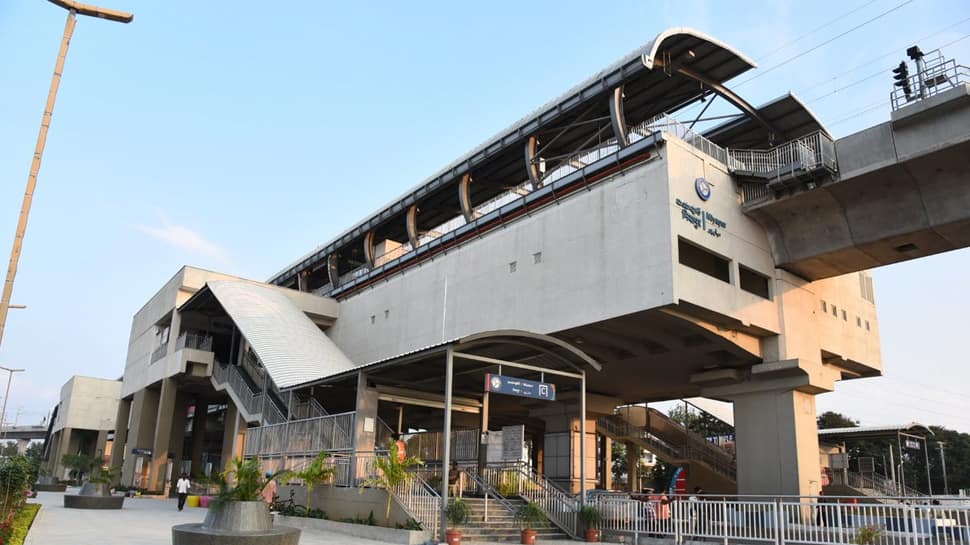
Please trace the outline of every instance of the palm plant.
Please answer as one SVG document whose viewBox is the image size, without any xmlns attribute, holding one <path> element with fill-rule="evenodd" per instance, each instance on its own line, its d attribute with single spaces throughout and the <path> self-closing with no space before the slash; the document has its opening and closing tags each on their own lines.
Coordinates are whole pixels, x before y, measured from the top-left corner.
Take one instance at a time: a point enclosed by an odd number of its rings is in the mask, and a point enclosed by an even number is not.
<svg viewBox="0 0 970 545">
<path fill-rule="evenodd" d="M 89 477 L 88 481 L 93 483 L 109 485 L 116 480 L 119 468 L 110 466 L 102 466 L 95 475 Z"/>
<path fill-rule="evenodd" d="M 234 458 L 227 467 L 217 478 L 221 492 L 212 501 L 213 505 L 217 506 L 230 501 L 257 501 L 261 499 L 260 495 L 267 482 L 288 474 L 285 470 L 274 473 L 265 478 L 260 470 L 259 461 L 255 457 L 244 461 L 240 458 Z M 234 482 L 233 486 L 229 486 L 229 482 Z"/>
<path fill-rule="evenodd" d="M 311 512 L 311 496 L 314 487 L 326 481 L 331 478 L 335 470 L 332 465 L 327 464 L 328 453 L 324 451 L 318 454 L 303 470 L 292 474 L 292 476 L 301 479 L 306 487 L 307 491 L 307 512 Z"/>
<path fill-rule="evenodd" d="M 393 489 L 413 478 L 413 474 L 408 471 L 412 467 L 423 465 L 423 461 L 413 456 L 408 456 L 401 460 L 398 455 L 398 448 L 395 442 L 391 442 L 389 446 L 389 454 L 385 457 L 377 457 L 374 462 L 376 473 L 361 484 L 361 490 L 365 487 L 375 487 L 384 488 L 388 491 L 385 517 L 387 526 L 390 526 L 390 515 Z"/>
</svg>

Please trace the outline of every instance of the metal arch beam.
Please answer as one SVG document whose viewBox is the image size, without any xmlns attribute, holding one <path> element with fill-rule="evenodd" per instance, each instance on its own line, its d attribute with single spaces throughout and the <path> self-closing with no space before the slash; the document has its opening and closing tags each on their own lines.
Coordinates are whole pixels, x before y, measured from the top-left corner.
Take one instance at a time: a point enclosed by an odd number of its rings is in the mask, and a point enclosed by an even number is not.
<svg viewBox="0 0 970 545">
<path fill-rule="evenodd" d="M 363 247 L 366 264 L 373 269 L 375 266 L 375 258 L 374 235 L 374 231 L 368 231 L 363 239 Z"/>
<path fill-rule="evenodd" d="M 615 88 L 609 102 L 610 114 L 611 123 L 614 135 L 620 148 L 624 148 L 629 145 L 628 127 L 626 122 L 623 104 L 624 90 L 624 86 L 620 85 Z"/>
<path fill-rule="evenodd" d="M 470 191 L 470 185 L 473 180 L 470 173 L 465 173 L 462 177 L 458 187 L 460 207 L 466 223 L 470 223 L 476 219 L 471 200 Z"/>
<path fill-rule="evenodd" d="M 417 225 L 417 218 L 418 210 L 417 205 L 411 205 L 408 210 L 405 217 L 406 223 L 406 229 L 409 241 L 413 250 L 418 248 L 420 241 Z"/>
<path fill-rule="evenodd" d="M 694 80 L 709 88 L 767 129 L 769 133 L 769 139 L 772 144 L 785 137 L 783 133 L 779 131 L 758 112 L 756 108 L 744 99 L 722 84 L 712 80 L 701 74 L 682 66 L 678 66 L 673 70 L 677 73 L 683 76 Z M 655 64 L 662 65 L 658 58 Z"/>
<path fill-rule="evenodd" d="M 332 253 L 327 256 L 327 273 L 332 289 L 336 289 L 339 285 L 338 257 L 337 254 Z"/>
<path fill-rule="evenodd" d="M 530 135 L 525 144 L 525 160 L 528 177 L 533 186 L 533 191 L 542 187 L 541 174 L 539 170 L 539 160 L 537 156 L 538 140 L 537 135 Z"/>
</svg>

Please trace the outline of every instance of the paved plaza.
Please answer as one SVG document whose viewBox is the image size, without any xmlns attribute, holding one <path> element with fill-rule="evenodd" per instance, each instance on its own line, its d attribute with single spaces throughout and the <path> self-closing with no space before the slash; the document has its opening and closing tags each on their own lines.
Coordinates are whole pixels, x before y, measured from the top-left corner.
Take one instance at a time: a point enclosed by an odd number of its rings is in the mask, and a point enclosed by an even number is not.
<svg viewBox="0 0 970 545">
<path fill-rule="evenodd" d="M 43 505 L 29 532 L 25 545 L 75 545 L 85 543 L 97 543 L 101 545 L 171 545 L 171 527 L 177 524 L 202 522 L 208 510 L 200 508 L 187 508 L 179 513 L 174 499 L 126 498 L 123 510 L 80 510 L 63 508 L 63 493 L 40 492 L 34 501 Z M 303 530 L 300 541 L 300 545 L 376 545 L 382 542 L 358 538 L 339 533 Z M 543 544 L 565 544 L 571 541 L 542 541 Z M 76 493 L 78 488 L 69 488 L 67 493 Z"/>
</svg>

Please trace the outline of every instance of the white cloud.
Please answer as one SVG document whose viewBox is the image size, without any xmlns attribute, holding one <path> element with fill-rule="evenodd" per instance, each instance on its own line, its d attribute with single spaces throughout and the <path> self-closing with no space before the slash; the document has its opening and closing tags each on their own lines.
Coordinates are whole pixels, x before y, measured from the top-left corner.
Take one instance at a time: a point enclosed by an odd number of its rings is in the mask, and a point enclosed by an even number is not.
<svg viewBox="0 0 970 545">
<path fill-rule="evenodd" d="M 159 214 L 160 226 L 153 226 L 137 224 L 132 227 L 155 239 L 181 250 L 213 260 L 223 265 L 230 265 L 232 261 L 226 249 L 207 239 L 201 234 L 185 226 L 170 222 L 164 214 Z"/>
</svg>

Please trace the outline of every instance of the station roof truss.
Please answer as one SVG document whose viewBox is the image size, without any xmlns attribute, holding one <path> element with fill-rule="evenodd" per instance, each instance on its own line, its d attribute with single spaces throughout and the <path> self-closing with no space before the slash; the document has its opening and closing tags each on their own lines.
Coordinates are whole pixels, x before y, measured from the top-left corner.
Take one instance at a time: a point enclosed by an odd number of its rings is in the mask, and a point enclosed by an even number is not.
<svg viewBox="0 0 970 545">
<path fill-rule="evenodd" d="M 728 88 L 724 83 L 755 67 L 755 62 L 730 46 L 702 33 L 688 28 L 673 28 L 660 33 L 656 38 L 508 127 L 348 230 L 273 276 L 269 283 L 288 286 L 298 284 L 300 275 L 318 275 L 336 289 L 335 280 L 364 265 L 374 268 L 374 244 L 384 240 L 410 244 L 413 252 L 440 225 L 463 216 L 466 224 L 476 220 L 475 207 L 514 191 L 523 196 L 523 202 L 548 183 L 549 175 L 566 166 L 585 167 L 591 152 L 601 161 L 609 154 L 619 163 L 621 153 L 631 146 L 632 128 L 717 94 L 739 109 L 749 123 L 737 123 L 723 129 L 726 140 L 761 138 L 766 144 L 787 136 L 783 128 L 797 129 L 804 123 L 797 114 L 789 124 L 786 112 L 791 100 L 755 108 Z"/>
<path fill-rule="evenodd" d="M 917 422 L 898 425 L 876 426 L 850 427 L 822 429 L 818 430 L 819 440 L 838 442 L 849 440 L 894 438 L 898 435 L 912 437 L 922 440 L 927 435 L 936 435 L 930 428 Z"/>
</svg>

